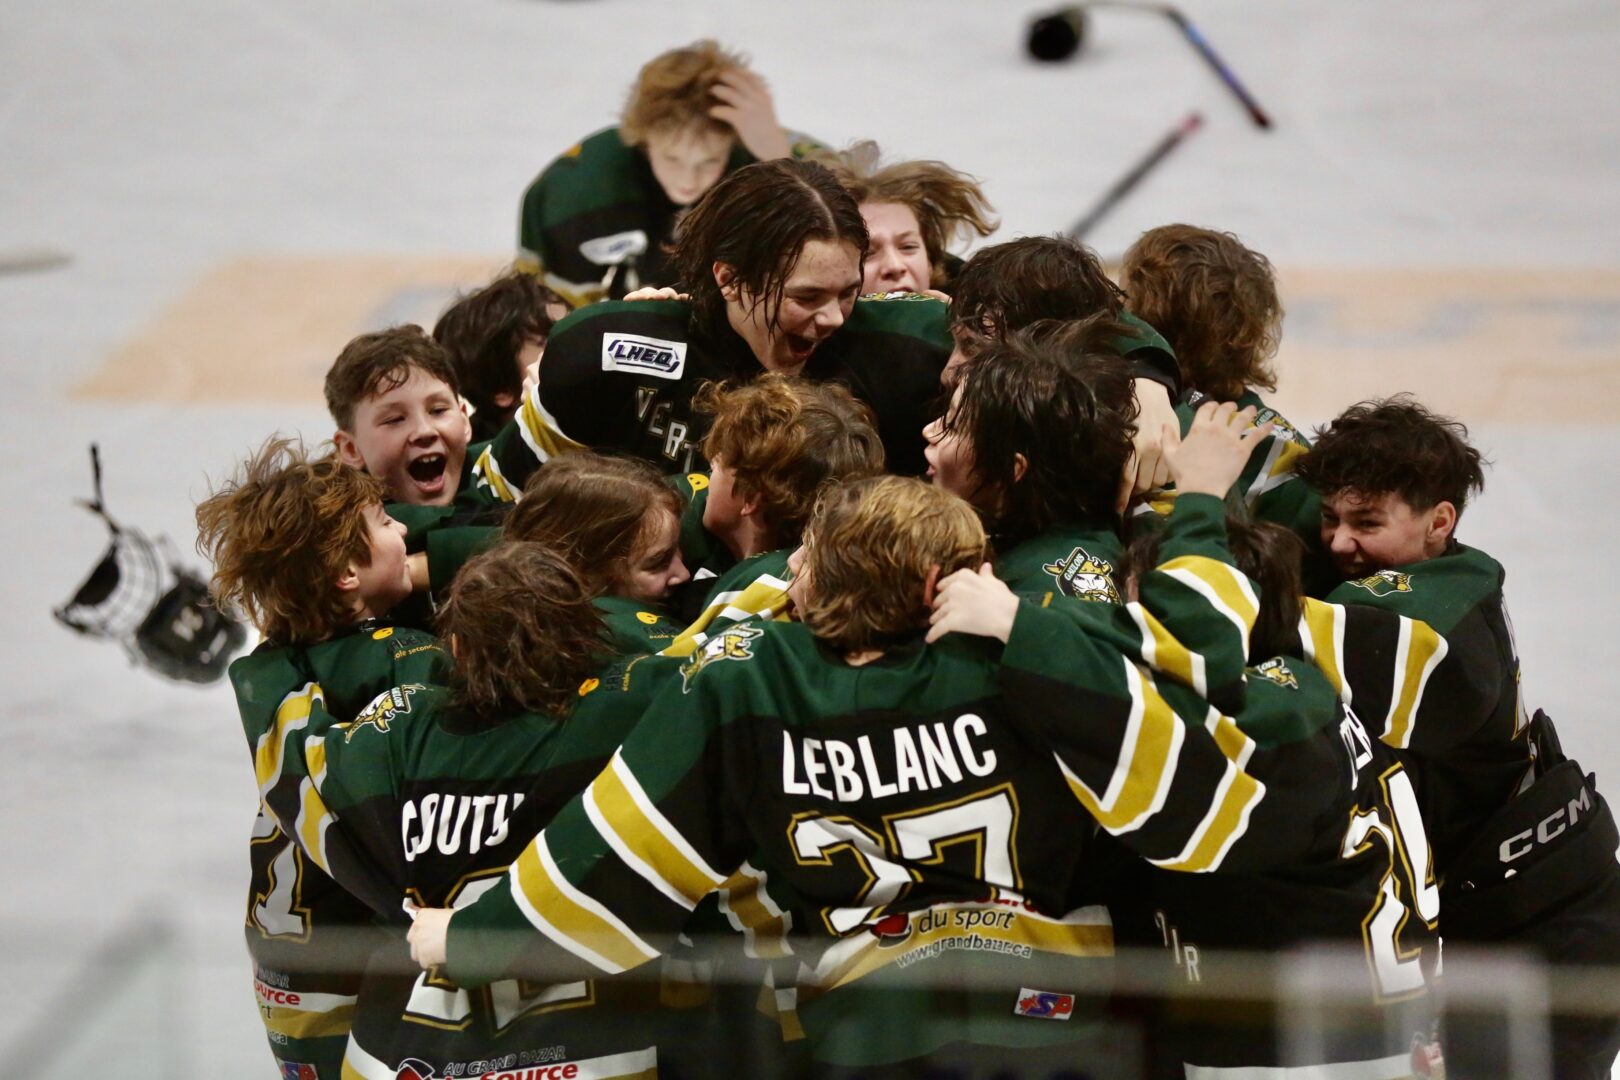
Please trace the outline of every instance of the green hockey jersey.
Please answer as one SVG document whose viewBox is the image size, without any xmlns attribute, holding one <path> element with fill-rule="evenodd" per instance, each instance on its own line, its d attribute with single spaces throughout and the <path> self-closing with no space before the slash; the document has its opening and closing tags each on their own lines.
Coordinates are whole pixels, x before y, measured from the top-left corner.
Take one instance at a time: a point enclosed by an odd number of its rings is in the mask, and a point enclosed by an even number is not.
<svg viewBox="0 0 1620 1080">
<path fill-rule="evenodd" d="M 283 1065 L 309 1064 L 322 1075 L 336 1075 L 350 1027 L 361 975 L 372 949 L 382 941 L 369 910 L 309 862 L 261 807 L 254 823 L 250 848 L 251 876 L 246 924 L 247 944 L 254 963 L 255 989 L 272 1051 Z M 448 669 L 449 657 L 435 639 L 415 631 L 369 622 L 316 646 L 292 648 L 265 644 L 233 662 L 230 673 L 245 734 L 260 766 L 261 741 L 274 727 L 287 690 L 314 680 L 330 688 L 330 717 L 350 719 L 378 694 L 400 682 L 440 683 Z"/>
</svg>

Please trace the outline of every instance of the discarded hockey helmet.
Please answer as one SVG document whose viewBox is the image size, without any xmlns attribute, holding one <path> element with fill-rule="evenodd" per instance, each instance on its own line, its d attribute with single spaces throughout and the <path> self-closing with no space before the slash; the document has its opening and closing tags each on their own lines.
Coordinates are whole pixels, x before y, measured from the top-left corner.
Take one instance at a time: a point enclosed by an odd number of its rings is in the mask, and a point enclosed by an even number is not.
<svg viewBox="0 0 1620 1080">
<path fill-rule="evenodd" d="M 95 498 L 83 504 L 104 521 L 109 531 L 108 545 L 97 564 L 66 604 L 54 610 L 57 621 L 83 635 L 117 641 L 133 661 L 175 681 L 205 684 L 217 681 L 246 640 L 245 627 L 212 604 L 205 581 L 180 565 L 170 545 L 163 541 L 163 550 L 140 530 L 120 525 L 107 513 L 102 498 L 98 448 L 91 446 Z"/>
</svg>

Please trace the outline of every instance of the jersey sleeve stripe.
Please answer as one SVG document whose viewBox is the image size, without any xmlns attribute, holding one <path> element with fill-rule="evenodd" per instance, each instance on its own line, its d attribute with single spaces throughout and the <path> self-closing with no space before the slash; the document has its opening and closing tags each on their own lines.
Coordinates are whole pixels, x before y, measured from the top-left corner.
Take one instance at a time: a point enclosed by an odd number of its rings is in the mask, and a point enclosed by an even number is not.
<svg viewBox="0 0 1620 1080">
<path fill-rule="evenodd" d="M 562 432 L 561 427 L 552 415 L 544 408 L 539 399 L 539 389 L 536 385 L 524 396 L 523 403 L 516 418 L 524 441 L 542 464 L 554 456 L 573 450 L 583 449 L 585 445 L 570 438 Z"/>
<path fill-rule="evenodd" d="M 473 467 L 472 472 L 475 479 L 489 488 L 500 502 L 507 503 L 517 501 L 517 497 L 501 470 L 492 448 L 486 447 L 482 452 Z"/>
<path fill-rule="evenodd" d="M 511 893 L 517 906 L 534 928 L 568 952 L 610 974 L 625 971 L 655 957 L 657 953 L 605 907 L 570 884 L 556 866 L 543 833 L 527 846 L 512 867 Z"/>
<path fill-rule="evenodd" d="M 744 936 L 744 954 L 755 959 L 775 959 L 790 955 L 792 950 L 787 941 L 787 934 L 791 926 L 791 918 L 772 901 L 765 889 L 765 874 L 746 863 L 722 887 L 718 895 L 719 907 L 731 925 Z"/>
<path fill-rule="evenodd" d="M 608 819 L 600 801 L 601 791 L 596 783 L 585 791 L 582 803 L 585 813 L 599 834 L 626 867 L 645 880 L 672 902 L 687 911 L 695 910 L 696 902 L 689 899 L 685 894 L 645 861 L 615 829 Z"/>
<path fill-rule="evenodd" d="M 326 847 L 326 831 L 333 819 L 313 782 L 307 778 L 302 781 L 300 789 L 300 803 L 295 826 L 300 845 L 323 872 L 332 873 Z"/>
<path fill-rule="evenodd" d="M 1202 696 L 1207 693 L 1207 677 L 1203 656 L 1192 652 L 1170 634 L 1157 618 L 1138 603 L 1131 603 L 1126 609 L 1142 636 L 1142 659 L 1149 666 L 1178 680 Z"/>
<path fill-rule="evenodd" d="M 633 853 L 636 859 L 651 875 L 646 879 L 666 895 L 683 897 L 689 911 L 707 894 L 720 886 L 727 878 L 711 867 L 652 803 L 619 753 L 614 757 L 588 789 L 588 798 L 595 802 L 612 833 Z"/>
<path fill-rule="evenodd" d="M 296 732 L 307 726 L 313 702 L 324 700 L 320 686 L 312 682 L 288 694 L 278 707 L 271 728 L 259 737 L 255 750 L 255 769 L 261 797 L 265 796 L 279 779 L 284 759 L 284 742 Z"/>
<path fill-rule="evenodd" d="M 1395 668 L 1398 684 L 1392 696 L 1394 700 L 1383 740 L 1386 744 L 1403 749 L 1409 746 L 1416 712 L 1421 702 L 1428 678 L 1447 652 L 1448 644 L 1434 629 L 1424 622 L 1403 618 Z"/>
<path fill-rule="evenodd" d="M 1344 660 L 1345 611 L 1342 607 L 1306 597 L 1299 629 L 1306 656 L 1322 671 L 1345 705 L 1351 705 L 1352 689 L 1343 674 Z"/>
<path fill-rule="evenodd" d="M 1227 768 L 1208 812 L 1179 856 L 1168 860 L 1148 859 L 1151 863 L 1166 869 L 1190 872 L 1209 872 L 1218 869 L 1228 850 L 1245 833 L 1252 810 L 1263 798 L 1266 790 L 1264 784 L 1242 771 L 1237 762 L 1228 762 Z"/>
<path fill-rule="evenodd" d="M 1175 772 L 1175 763 L 1184 738 L 1182 723 L 1153 686 L 1151 678 L 1127 660 L 1121 659 L 1126 667 L 1126 680 L 1132 700 L 1131 711 L 1115 769 L 1101 798 L 1059 758 L 1059 762 L 1074 794 L 1103 827 L 1116 834 L 1133 831 L 1162 808 Z"/>
<path fill-rule="evenodd" d="M 1229 619 L 1238 630 L 1243 653 L 1247 655 L 1250 631 L 1258 615 L 1258 602 L 1248 579 L 1228 564 L 1202 556 L 1184 556 L 1172 560 L 1157 569 L 1203 596 L 1214 609 Z"/>
</svg>

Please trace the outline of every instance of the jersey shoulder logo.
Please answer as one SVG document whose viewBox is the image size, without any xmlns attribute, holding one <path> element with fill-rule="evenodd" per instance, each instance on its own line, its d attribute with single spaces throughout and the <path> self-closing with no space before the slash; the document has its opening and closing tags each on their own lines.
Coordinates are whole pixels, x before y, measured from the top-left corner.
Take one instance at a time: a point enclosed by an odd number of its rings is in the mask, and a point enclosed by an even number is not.
<svg viewBox="0 0 1620 1080">
<path fill-rule="evenodd" d="M 1262 408 L 1257 414 L 1251 426 L 1258 427 L 1268 422 L 1274 425 L 1273 436 L 1309 449 L 1311 444 L 1288 420 L 1271 408 Z"/>
<path fill-rule="evenodd" d="M 635 374 L 642 374 L 664 379 L 679 379 L 683 373 L 688 343 L 630 334 L 610 333 L 604 335 L 602 349 L 602 370 L 607 371 L 620 371 Z"/>
<path fill-rule="evenodd" d="M 763 631 L 756 627 L 739 625 L 728 628 L 705 642 L 680 668 L 683 681 L 683 694 L 689 691 L 692 679 L 699 671 L 713 663 L 725 660 L 747 660 L 753 657 L 752 642 L 763 635 Z"/>
<path fill-rule="evenodd" d="M 1299 689 L 1298 679 L 1281 657 L 1274 657 L 1246 670 L 1255 675 L 1286 689 Z"/>
<path fill-rule="evenodd" d="M 1113 578 L 1114 566 L 1107 560 L 1093 556 L 1083 548 L 1076 546 L 1066 558 L 1044 565 L 1042 570 L 1054 577 L 1059 592 L 1068 597 L 1118 604 L 1122 602 Z"/>
<path fill-rule="evenodd" d="M 857 299 L 864 301 L 901 302 L 916 301 L 925 301 L 937 299 L 926 294 L 907 290 L 878 292 L 863 294 Z"/>
<path fill-rule="evenodd" d="M 600 266 L 617 266 L 627 260 L 645 253 L 648 247 L 648 238 L 645 232 L 638 229 L 586 240 L 579 245 L 579 251 L 589 261 Z"/>
<path fill-rule="evenodd" d="M 703 473 L 689 473 L 686 478 L 688 484 L 694 494 L 706 489 L 709 485 L 710 481 L 708 475 Z"/>
<path fill-rule="evenodd" d="M 350 742 L 355 734 L 365 727 L 373 727 L 380 733 L 386 734 L 396 716 L 411 712 L 411 698 L 426 687 L 422 684 L 406 684 L 386 691 L 374 698 L 345 730 L 345 743 Z"/>
<path fill-rule="evenodd" d="M 1376 596 L 1381 597 L 1396 593 L 1409 593 L 1413 591 L 1410 574 L 1387 569 L 1359 579 L 1354 579 L 1348 582 L 1352 586 L 1364 589 Z"/>
</svg>

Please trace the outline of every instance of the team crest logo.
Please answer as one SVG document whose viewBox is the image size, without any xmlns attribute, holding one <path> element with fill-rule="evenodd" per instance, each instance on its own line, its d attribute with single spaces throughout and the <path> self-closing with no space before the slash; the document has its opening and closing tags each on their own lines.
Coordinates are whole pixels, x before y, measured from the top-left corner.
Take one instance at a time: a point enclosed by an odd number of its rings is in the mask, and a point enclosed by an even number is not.
<svg viewBox="0 0 1620 1080">
<path fill-rule="evenodd" d="M 1068 597 L 1118 604 L 1122 601 L 1113 578 L 1114 568 L 1109 561 L 1092 556 L 1081 547 L 1076 547 L 1063 559 L 1043 566 L 1043 570 L 1055 578 L 1059 592 Z"/>
<path fill-rule="evenodd" d="M 689 691 L 692 677 L 710 664 L 724 660 L 746 660 L 752 658 L 752 642 L 764 633 L 759 628 L 747 626 L 734 626 L 711 638 L 679 668 L 683 679 L 683 694 Z"/>
<path fill-rule="evenodd" d="M 1273 437 L 1278 437 L 1299 445 L 1308 449 L 1311 445 L 1294 426 L 1286 419 L 1270 408 L 1264 408 L 1259 411 L 1254 420 L 1253 426 L 1257 427 L 1269 422 L 1274 425 Z"/>
<path fill-rule="evenodd" d="M 1378 597 L 1382 597 L 1395 593 L 1408 593 L 1413 591 L 1410 576 L 1405 573 L 1386 569 L 1360 579 L 1351 580 L 1348 584 L 1364 589 Z"/>
<path fill-rule="evenodd" d="M 1274 657 L 1248 670 L 1255 675 L 1286 689 L 1298 689 L 1299 685 L 1297 677 L 1280 657 Z"/>
<path fill-rule="evenodd" d="M 345 743 L 350 742 L 354 734 L 367 725 L 373 727 L 380 733 L 387 734 L 394 717 L 411 712 L 411 698 L 419 691 L 425 689 L 424 684 L 406 684 L 383 692 L 364 708 L 345 732 Z"/>
</svg>

